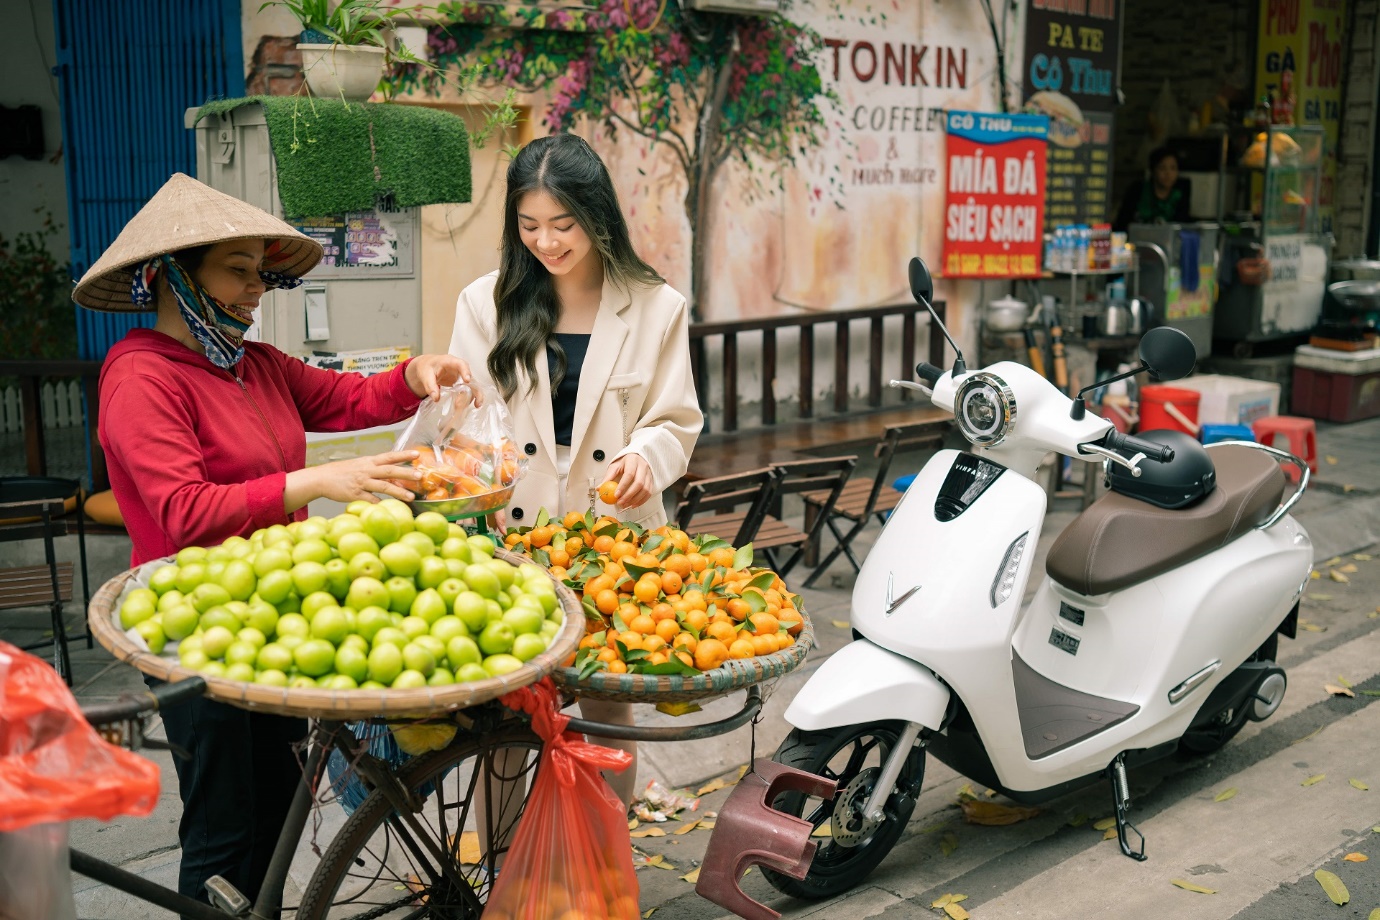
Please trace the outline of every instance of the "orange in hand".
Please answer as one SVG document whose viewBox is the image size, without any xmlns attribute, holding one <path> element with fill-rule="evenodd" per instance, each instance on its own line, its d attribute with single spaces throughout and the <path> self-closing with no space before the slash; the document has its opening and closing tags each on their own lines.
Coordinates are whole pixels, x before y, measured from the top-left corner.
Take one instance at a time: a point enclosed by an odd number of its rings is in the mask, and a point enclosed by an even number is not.
<svg viewBox="0 0 1380 920">
<path fill-rule="evenodd" d="M 619 483 L 610 479 L 598 487 L 598 493 L 600 500 L 607 504 L 614 505 L 619 488 Z"/>
</svg>

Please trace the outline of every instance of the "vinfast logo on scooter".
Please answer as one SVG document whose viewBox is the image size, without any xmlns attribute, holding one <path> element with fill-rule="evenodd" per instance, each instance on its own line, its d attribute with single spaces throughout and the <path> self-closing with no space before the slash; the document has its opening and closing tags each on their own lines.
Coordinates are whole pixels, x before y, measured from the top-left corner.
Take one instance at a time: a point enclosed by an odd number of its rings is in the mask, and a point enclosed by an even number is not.
<svg viewBox="0 0 1380 920">
<path fill-rule="evenodd" d="M 1053 628 L 1049 638 L 1049 643 L 1055 647 L 1068 653 L 1076 656 L 1081 640 L 1064 632 L 1057 628 Z"/>
<path fill-rule="evenodd" d="M 1001 465 L 971 453 L 961 452 L 956 457 L 942 484 L 935 502 L 935 518 L 941 522 L 948 522 L 954 520 L 970 507 L 1007 468 Z"/>
</svg>

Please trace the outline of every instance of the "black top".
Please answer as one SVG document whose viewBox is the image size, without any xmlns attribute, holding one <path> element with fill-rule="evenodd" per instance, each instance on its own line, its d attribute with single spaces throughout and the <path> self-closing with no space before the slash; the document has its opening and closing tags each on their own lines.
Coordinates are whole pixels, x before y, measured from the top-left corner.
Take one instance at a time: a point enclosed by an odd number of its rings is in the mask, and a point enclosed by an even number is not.
<svg viewBox="0 0 1380 920">
<path fill-rule="evenodd" d="M 590 334 L 552 333 L 553 338 L 561 346 L 566 358 L 566 372 L 560 384 L 551 391 L 555 440 L 558 445 L 570 447 L 580 375 L 590 339 Z M 547 353 L 549 374 L 554 378 L 556 364 L 554 351 L 548 342 Z"/>
</svg>

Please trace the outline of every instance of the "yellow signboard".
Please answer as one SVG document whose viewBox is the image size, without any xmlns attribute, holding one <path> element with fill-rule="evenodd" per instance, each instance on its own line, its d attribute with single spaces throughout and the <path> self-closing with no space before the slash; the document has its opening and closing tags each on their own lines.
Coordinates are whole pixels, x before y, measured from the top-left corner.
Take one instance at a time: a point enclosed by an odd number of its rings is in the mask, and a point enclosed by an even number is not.
<svg viewBox="0 0 1380 920">
<path fill-rule="evenodd" d="M 1270 94 L 1275 101 L 1275 120 L 1291 120 L 1293 124 L 1318 124 L 1324 127 L 1325 142 L 1322 185 L 1319 195 L 1319 213 L 1322 232 L 1329 232 L 1332 228 L 1340 118 L 1345 0 L 1261 0 L 1256 89 L 1258 95 Z"/>
</svg>

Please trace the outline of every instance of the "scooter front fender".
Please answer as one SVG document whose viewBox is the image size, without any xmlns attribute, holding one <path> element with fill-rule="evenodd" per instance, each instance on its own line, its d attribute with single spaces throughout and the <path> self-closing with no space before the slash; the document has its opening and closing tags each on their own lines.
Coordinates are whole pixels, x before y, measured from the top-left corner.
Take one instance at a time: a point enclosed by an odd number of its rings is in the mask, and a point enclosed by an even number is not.
<svg viewBox="0 0 1380 920">
<path fill-rule="evenodd" d="M 859 639 L 845 646 L 826 660 L 795 696 L 784 715 L 788 723 L 801 730 L 812 731 L 882 720 L 899 720 L 918 723 L 935 731 L 940 727 L 949 702 L 950 690 L 928 669 L 912 660 L 888 651 L 865 639 Z"/>
</svg>

